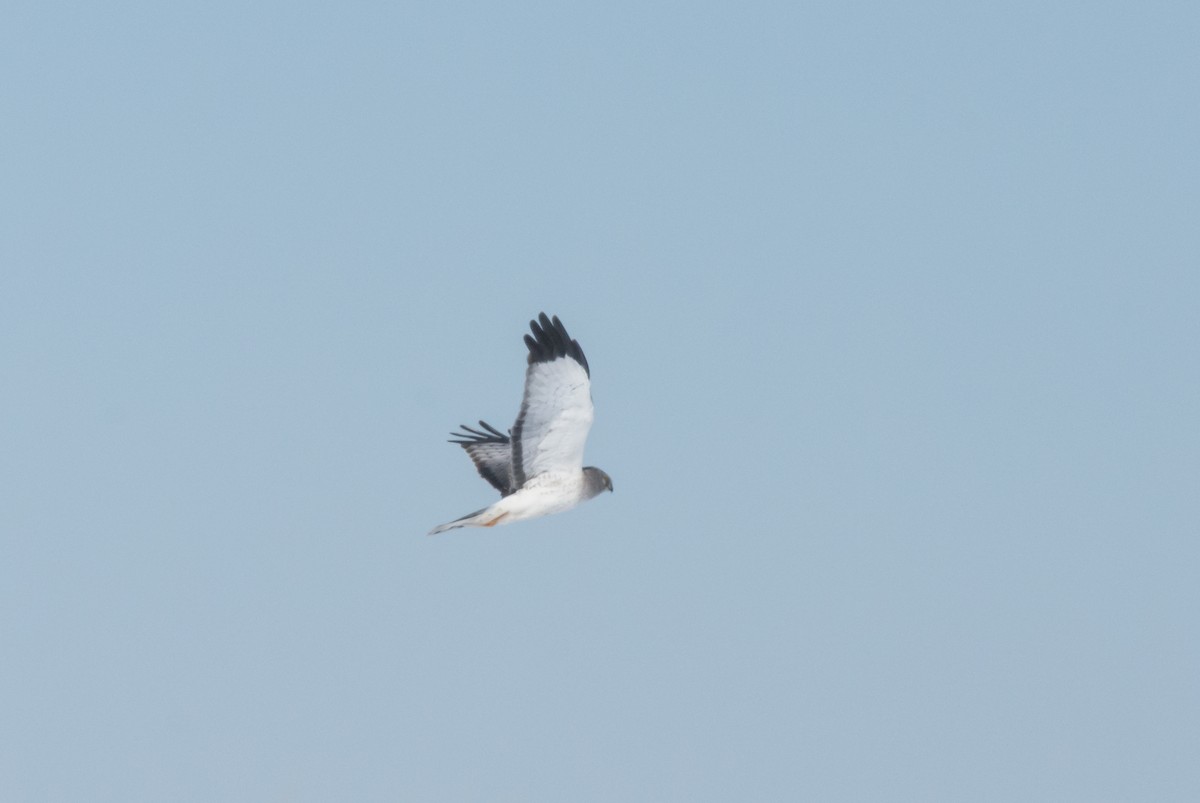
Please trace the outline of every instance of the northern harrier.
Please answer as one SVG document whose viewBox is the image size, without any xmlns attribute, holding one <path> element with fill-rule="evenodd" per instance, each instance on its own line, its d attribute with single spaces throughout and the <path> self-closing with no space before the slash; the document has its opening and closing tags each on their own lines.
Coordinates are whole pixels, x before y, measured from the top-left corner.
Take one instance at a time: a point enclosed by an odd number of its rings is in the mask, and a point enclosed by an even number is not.
<svg viewBox="0 0 1200 803">
<path fill-rule="evenodd" d="M 463 446 L 482 477 L 503 494 L 500 500 L 488 507 L 434 528 L 430 535 L 461 527 L 489 527 L 564 511 L 613 488 L 610 476 L 596 467 L 582 467 L 583 449 L 593 418 L 589 365 L 577 341 L 571 339 L 558 317 L 549 318 L 542 312 L 537 321 L 530 321 L 531 334 L 524 337 L 529 353 L 524 396 L 516 422 L 507 436 L 481 420 L 479 430 L 463 425 L 450 442 Z"/>
</svg>

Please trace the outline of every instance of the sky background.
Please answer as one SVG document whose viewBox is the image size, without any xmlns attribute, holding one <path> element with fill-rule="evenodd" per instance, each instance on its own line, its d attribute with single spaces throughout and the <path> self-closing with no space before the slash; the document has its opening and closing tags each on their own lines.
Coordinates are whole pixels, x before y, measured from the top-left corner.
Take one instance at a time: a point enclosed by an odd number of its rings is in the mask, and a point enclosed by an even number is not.
<svg viewBox="0 0 1200 803">
<path fill-rule="evenodd" d="M 0 772 L 3 801 L 1198 801 L 1200 793 L 1200 16 L 1194 3 L 517 3 L 15 3 L 0 26 Z M 427 538 L 429 527 L 489 504 L 494 495 L 446 435 L 462 421 L 510 425 L 521 397 L 527 321 L 541 310 L 560 315 L 591 361 L 596 416 L 586 459 L 611 473 L 616 491 L 559 517 Z"/>
</svg>

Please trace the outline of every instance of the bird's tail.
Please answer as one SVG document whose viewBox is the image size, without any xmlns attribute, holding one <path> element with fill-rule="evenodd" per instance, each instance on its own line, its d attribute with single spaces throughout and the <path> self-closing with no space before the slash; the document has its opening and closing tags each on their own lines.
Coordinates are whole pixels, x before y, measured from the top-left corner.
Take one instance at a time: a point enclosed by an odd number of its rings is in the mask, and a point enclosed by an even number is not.
<svg viewBox="0 0 1200 803">
<path fill-rule="evenodd" d="M 447 523 L 439 525 L 431 530 L 427 535 L 434 535 L 457 528 L 473 526 L 490 526 L 497 522 L 493 519 L 490 523 L 487 516 L 483 515 L 490 512 L 490 507 L 488 507 L 474 512 Z"/>
</svg>

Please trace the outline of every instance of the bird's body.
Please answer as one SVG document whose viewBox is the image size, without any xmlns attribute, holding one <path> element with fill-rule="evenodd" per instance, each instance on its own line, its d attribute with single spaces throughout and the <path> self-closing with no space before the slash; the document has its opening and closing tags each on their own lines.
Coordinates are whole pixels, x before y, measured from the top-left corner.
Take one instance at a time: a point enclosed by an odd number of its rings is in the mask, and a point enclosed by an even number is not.
<svg viewBox="0 0 1200 803">
<path fill-rule="evenodd" d="M 593 418 L 589 366 L 578 343 L 570 338 L 558 317 L 550 318 L 543 313 L 530 325 L 533 336 L 524 337 L 529 351 L 524 398 L 515 424 L 508 436 L 480 420 L 481 431 L 464 425 L 453 441 L 465 448 L 481 476 L 501 492 L 502 498 L 493 505 L 432 529 L 430 535 L 461 527 L 488 527 L 562 512 L 613 487 L 610 477 L 598 468 L 582 466 L 583 449 Z"/>
<path fill-rule="evenodd" d="M 589 498 L 583 473 L 562 472 L 551 474 L 542 474 L 530 480 L 520 489 L 502 498 L 490 506 L 460 519 L 439 526 L 430 533 L 435 534 L 459 527 L 472 526 L 490 527 L 566 511 Z"/>
</svg>

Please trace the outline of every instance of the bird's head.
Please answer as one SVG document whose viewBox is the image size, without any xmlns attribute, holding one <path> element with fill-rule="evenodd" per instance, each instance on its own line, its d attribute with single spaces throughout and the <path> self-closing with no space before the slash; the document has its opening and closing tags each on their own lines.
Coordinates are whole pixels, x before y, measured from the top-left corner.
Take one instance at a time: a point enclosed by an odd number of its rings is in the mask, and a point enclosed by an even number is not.
<svg viewBox="0 0 1200 803">
<path fill-rule="evenodd" d="M 613 492 L 613 484 L 610 476 L 605 472 L 598 468 L 588 466 L 583 469 L 585 480 L 585 484 L 590 498 L 595 496 L 605 491 Z"/>
</svg>

